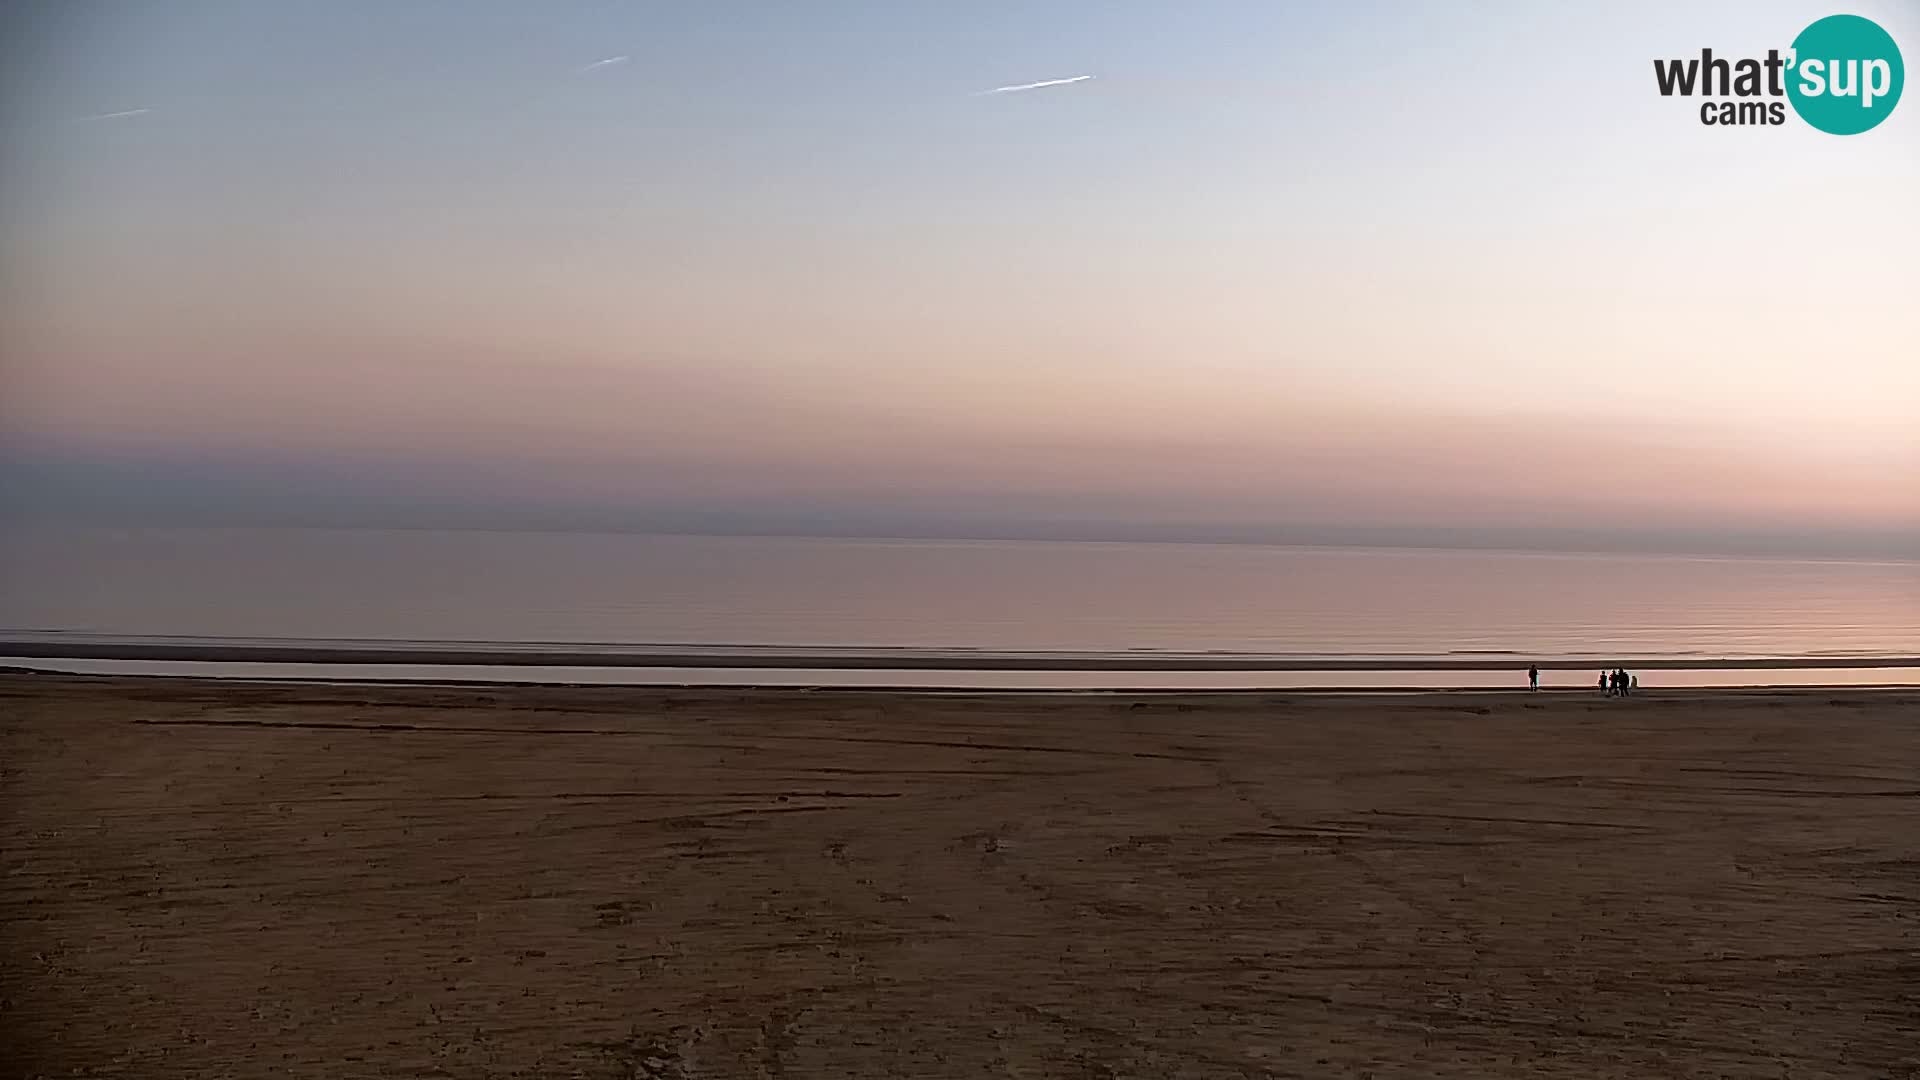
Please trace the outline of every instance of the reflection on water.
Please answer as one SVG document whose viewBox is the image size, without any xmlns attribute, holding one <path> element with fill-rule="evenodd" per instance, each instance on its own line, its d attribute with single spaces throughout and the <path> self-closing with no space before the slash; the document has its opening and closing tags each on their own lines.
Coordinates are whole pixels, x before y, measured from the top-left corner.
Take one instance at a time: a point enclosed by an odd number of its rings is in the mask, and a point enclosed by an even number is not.
<svg viewBox="0 0 1920 1080">
<path fill-rule="evenodd" d="M 1350 655 L 1808 656 L 1920 654 L 1920 564 L 1409 550 L 1314 549 L 1220 545 L 673 537 L 631 535 L 271 529 L 123 530 L 38 527 L 0 530 L 0 629 L 128 635 L 757 645 L 1118 652 L 1137 649 Z"/>
</svg>

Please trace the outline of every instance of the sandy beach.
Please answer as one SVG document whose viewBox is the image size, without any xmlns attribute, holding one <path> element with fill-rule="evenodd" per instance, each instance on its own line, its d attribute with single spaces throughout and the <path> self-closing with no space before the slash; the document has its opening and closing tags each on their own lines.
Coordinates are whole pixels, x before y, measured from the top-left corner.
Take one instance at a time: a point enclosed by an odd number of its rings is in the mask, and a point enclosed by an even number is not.
<svg viewBox="0 0 1920 1080">
<path fill-rule="evenodd" d="M 7 1076 L 1042 1077 L 1920 1077 L 1920 691 L 1653 692 L 1622 702 L 1587 694 L 1057 694 L 238 683 L 0 674 L 0 1073 Z"/>
</svg>

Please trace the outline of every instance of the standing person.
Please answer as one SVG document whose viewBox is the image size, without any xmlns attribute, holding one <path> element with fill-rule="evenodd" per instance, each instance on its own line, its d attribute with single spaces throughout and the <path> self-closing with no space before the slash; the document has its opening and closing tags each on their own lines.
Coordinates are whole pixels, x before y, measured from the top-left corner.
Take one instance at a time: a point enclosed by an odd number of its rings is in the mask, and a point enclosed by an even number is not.
<svg viewBox="0 0 1920 1080">
<path fill-rule="evenodd" d="M 1530 665 L 1528 672 L 1529 683 L 1531 691 L 1538 691 L 1539 687 L 1539 670 L 1537 665 Z"/>
<path fill-rule="evenodd" d="M 1604 670 L 1600 672 L 1598 680 L 1598 687 L 1603 696 L 1610 696 L 1609 673 Z"/>
</svg>

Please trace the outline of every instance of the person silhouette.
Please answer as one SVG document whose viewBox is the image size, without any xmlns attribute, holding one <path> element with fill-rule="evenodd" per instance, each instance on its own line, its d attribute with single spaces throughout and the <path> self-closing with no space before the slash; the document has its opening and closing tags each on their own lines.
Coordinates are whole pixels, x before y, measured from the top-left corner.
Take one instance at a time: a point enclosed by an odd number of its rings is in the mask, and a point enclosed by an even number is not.
<svg viewBox="0 0 1920 1080">
<path fill-rule="evenodd" d="M 1598 688 L 1603 696 L 1610 696 L 1611 691 L 1609 680 L 1609 673 L 1604 670 L 1599 673 L 1598 682 Z"/>
<path fill-rule="evenodd" d="M 1537 665 L 1530 665 L 1528 672 L 1530 690 L 1538 692 L 1540 673 Z"/>
</svg>

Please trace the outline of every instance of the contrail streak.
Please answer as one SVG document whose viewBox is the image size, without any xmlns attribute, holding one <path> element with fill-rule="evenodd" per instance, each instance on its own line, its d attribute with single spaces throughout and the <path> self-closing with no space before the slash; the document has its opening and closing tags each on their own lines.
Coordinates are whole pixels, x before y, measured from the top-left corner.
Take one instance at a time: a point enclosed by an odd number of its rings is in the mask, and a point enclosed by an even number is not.
<svg viewBox="0 0 1920 1080">
<path fill-rule="evenodd" d="M 999 87 L 979 92 L 975 96 L 985 96 L 1026 91 L 1071 84 L 1093 79 L 1094 75 L 1086 74 L 1067 78 L 1055 79 L 1023 84 Z"/>
<path fill-rule="evenodd" d="M 631 55 L 619 55 L 599 60 L 576 69 L 578 73 L 585 73 L 602 67 L 626 63 L 631 60 Z"/>
<path fill-rule="evenodd" d="M 83 120 L 105 120 L 130 117 L 149 113 L 153 111 L 147 107 L 99 114 L 82 117 Z"/>
</svg>

